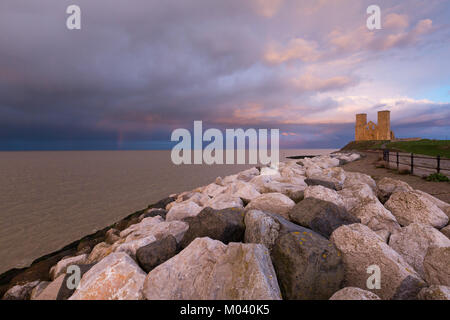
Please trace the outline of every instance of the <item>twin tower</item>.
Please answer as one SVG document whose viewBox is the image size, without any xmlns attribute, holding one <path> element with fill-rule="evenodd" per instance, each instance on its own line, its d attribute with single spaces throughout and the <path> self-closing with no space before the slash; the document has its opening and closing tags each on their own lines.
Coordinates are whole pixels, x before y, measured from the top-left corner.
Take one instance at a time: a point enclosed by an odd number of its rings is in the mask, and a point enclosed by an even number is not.
<svg viewBox="0 0 450 320">
<path fill-rule="evenodd" d="M 393 140 L 395 137 L 393 133 L 390 128 L 390 111 L 378 111 L 378 124 L 376 124 L 371 121 L 367 122 L 367 114 L 356 114 L 355 137 L 355 141 L 372 140 Z"/>
</svg>

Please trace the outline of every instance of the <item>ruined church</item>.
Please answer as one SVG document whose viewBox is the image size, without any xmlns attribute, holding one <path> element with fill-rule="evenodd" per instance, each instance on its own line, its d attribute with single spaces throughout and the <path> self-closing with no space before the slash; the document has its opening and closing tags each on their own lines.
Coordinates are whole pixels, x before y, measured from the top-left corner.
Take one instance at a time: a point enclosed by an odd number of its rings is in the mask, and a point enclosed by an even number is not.
<svg viewBox="0 0 450 320">
<path fill-rule="evenodd" d="M 356 114 L 355 135 L 355 141 L 374 140 L 394 140 L 395 138 L 394 134 L 390 128 L 390 111 L 384 110 L 386 111 L 378 111 L 378 123 L 376 124 L 370 120 L 367 124 L 367 114 Z"/>
</svg>

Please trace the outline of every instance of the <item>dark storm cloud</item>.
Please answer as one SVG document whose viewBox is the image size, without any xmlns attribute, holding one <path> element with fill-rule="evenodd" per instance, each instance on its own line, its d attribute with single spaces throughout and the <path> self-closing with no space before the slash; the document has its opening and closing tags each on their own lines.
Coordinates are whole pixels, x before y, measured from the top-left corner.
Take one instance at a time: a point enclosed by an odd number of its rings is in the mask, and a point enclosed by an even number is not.
<svg viewBox="0 0 450 320">
<path fill-rule="evenodd" d="M 210 126 L 275 127 L 298 133 L 297 140 L 283 138 L 285 145 L 294 146 L 333 141 L 342 143 L 352 132 L 348 119 L 332 124 L 323 119 L 315 120 L 315 114 L 336 110 L 340 105 L 330 98 L 313 99 L 316 93 L 336 92 L 356 86 L 360 81 L 352 66 L 343 69 L 325 64 L 332 61 L 334 52 L 326 52 L 330 41 L 337 40 L 329 36 L 333 23 L 327 26 L 326 19 L 337 7 L 326 8 L 325 1 L 274 1 L 254 0 L 208 1 L 204 0 L 166 1 L 133 0 L 127 1 L 87 0 L 68 1 L 63 0 L 3 0 L 0 6 L 0 147 L 9 148 L 11 141 L 128 141 L 138 140 L 167 142 L 173 129 L 180 127 L 191 128 L 193 120 L 202 120 Z M 66 7 L 75 3 L 82 8 L 82 30 L 70 31 L 65 28 Z M 362 8 L 339 12 L 338 16 L 347 16 Z M 353 18 L 344 21 L 360 21 Z"/>
</svg>

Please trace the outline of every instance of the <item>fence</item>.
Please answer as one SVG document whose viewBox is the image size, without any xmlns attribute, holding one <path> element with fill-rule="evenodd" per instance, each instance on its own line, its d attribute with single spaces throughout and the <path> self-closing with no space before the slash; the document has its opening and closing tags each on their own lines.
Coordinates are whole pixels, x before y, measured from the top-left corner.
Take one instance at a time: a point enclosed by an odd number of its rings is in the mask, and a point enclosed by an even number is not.
<svg viewBox="0 0 450 320">
<path fill-rule="evenodd" d="M 384 148 L 383 153 L 383 160 L 389 164 L 391 163 L 395 163 L 398 171 L 400 169 L 400 165 L 410 168 L 411 175 L 416 171 L 423 171 L 427 172 L 431 171 L 434 172 L 441 173 L 448 176 L 450 173 L 450 159 L 443 158 L 439 155 L 436 157 L 427 156 L 410 153 L 391 152 L 390 150 Z"/>
</svg>

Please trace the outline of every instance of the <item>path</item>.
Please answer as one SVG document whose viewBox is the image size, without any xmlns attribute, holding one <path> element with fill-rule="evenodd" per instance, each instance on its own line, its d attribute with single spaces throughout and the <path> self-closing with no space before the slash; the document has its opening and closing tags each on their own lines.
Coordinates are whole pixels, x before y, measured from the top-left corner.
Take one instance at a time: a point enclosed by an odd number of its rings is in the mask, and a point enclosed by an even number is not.
<svg viewBox="0 0 450 320">
<path fill-rule="evenodd" d="M 417 176 L 406 174 L 407 175 L 398 174 L 396 171 L 383 168 L 376 168 L 375 163 L 379 161 L 380 154 L 369 153 L 365 153 L 366 157 L 360 160 L 346 164 L 342 166 L 344 170 L 352 172 L 361 172 L 370 175 L 376 181 L 377 181 L 384 177 L 388 177 L 406 182 L 414 188 L 430 194 L 450 204 L 450 182 L 429 182 Z"/>
</svg>

